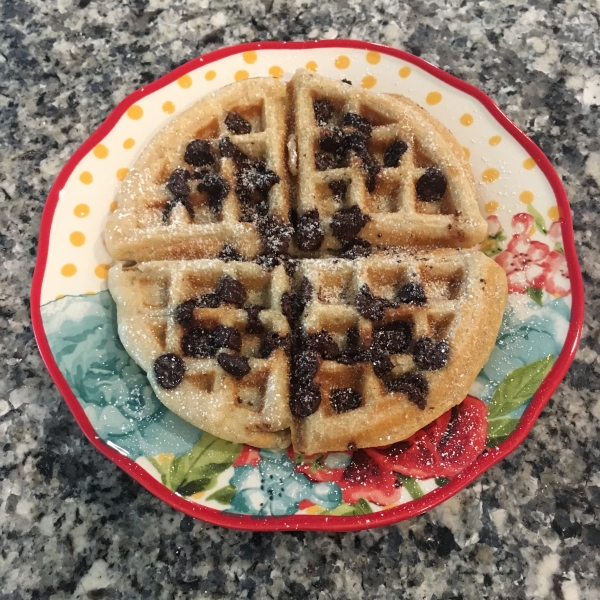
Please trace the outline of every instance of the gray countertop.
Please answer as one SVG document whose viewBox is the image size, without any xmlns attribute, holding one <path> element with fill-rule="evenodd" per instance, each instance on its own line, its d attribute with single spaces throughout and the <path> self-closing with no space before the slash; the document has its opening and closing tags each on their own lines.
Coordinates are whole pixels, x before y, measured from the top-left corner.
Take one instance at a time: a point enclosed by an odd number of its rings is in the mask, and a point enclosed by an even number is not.
<svg viewBox="0 0 600 600">
<path fill-rule="evenodd" d="M 600 192 L 600 144 L 598 110 L 600 103 L 600 6 L 596 0 L 407 1 L 307 0 L 293 2 L 233 0 L 105 0 L 1 0 L 0 5 L 0 252 L 0 362 L 6 366 L 0 385 L 0 599 L 129 598 L 441 599 L 478 598 L 593 600 L 600 597 L 600 451 L 598 421 L 600 417 L 600 258 L 597 204 Z M 575 235 L 586 287 L 586 316 L 581 347 L 569 372 L 524 443 L 516 451 L 448 502 L 424 515 L 395 526 L 348 534 L 301 533 L 267 534 L 230 531 L 191 520 L 154 497 L 88 444 L 42 364 L 32 333 L 28 296 L 35 258 L 40 217 L 48 191 L 63 164 L 124 96 L 195 56 L 220 47 L 253 40 L 299 40 L 337 37 L 363 39 L 407 49 L 482 89 L 537 142 L 557 168 L 573 204 Z"/>
</svg>

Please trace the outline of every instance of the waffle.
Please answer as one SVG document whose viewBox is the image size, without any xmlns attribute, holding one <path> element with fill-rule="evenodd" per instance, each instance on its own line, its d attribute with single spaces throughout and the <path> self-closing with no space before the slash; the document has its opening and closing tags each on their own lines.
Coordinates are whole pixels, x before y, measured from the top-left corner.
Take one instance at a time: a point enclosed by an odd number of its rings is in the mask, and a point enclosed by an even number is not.
<svg viewBox="0 0 600 600">
<path fill-rule="evenodd" d="M 443 249 L 427 254 L 370 257 L 354 261 L 331 259 L 304 260 L 295 274 L 293 288 L 306 307 L 297 316 L 297 334 L 304 337 L 303 349 L 295 355 L 291 402 L 293 412 L 292 439 L 295 450 L 306 454 L 387 445 L 405 439 L 463 400 L 470 386 L 492 351 L 506 302 L 507 288 L 504 272 L 495 262 L 479 252 Z M 315 384 L 320 393 L 320 401 L 311 399 L 310 386 Z M 328 334 L 329 341 L 323 341 L 323 331 Z"/>
<path fill-rule="evenodd" d="M 451 133 L 422 108 L 402 96 L 378 95 L 322 77 L 302 68 L 296 72 L 290 83 L 295 114 L 293 135 L 297 149 L 297 211 L 300 220 L 307 213 L 313 227 L 321 226 L 322 242 L 300 244 L 300 250 L 315 251 L 340 250 L 352 240 L 344 235 L 349 225 L 359 232 L 359 238 L 374 246 L 449 247 L 470 247 L 484 240 L 487 224 L 478 210 L 474 181 L 462 149 Z M 364 221 L 352 224 L 352 218 L 344 215 L 353 206 L 358 216 Z M 318 210 L 318 219 L 310 218 Z"/>
<path fill-rule="evenodd" d="M 235 83 L 207 96 L 170 122 L 150 142 L 126 177 L 116 198 L 118 208 L 108 219 L 105 232 L 106 245 L 113 258 L 124 261 L 194 259 L 217 256 L 224 246 L 229 246 L 246 258 L 253 258 L 264 249 L 258 221 L 269 215 L 283 224 L 288 223 L 289 191 L 285 159 L 287 99 L 285 85 L 273 78 L 258 78 Z"/>
<path fill-rule="evenodd" d="M 162 403 L 182 418 L 205 431 L 227 440 L 263 447 L 285 448 L 289 445 L 291 418 L 288 403 L 289 372 L 286 349 L 276 346 L 278 341 L 289 341 L 289 325 L 280 308 L 282 295 L 288 289 L 289 281 L 281 265 L 270 272 L 253 263 L 212 260 L 190 261 L 154 261 L 128 267 L 118 264 L 109 270 L 109 288 L 117 306 L 119 336 L 126 350 L 145 371 L 156 394 Z M 218 363 L 221 354 L 246 358 L 248 372 L 241 377 L 230 374 Z M 223 291 L 223 278 L 230 278 L 242 284 L 246 297 L 240 296 L 239 284 Z M 221 298 L 220 307 L 215 299 L 215 289 Z M 265 351 L 265 341 L 275 340 Z M 166 366 L 166 370 L 157 369 L 157 363 Z M 215 339 L 220 332 L 221 340 L 216 344 Z"/>
</svg>

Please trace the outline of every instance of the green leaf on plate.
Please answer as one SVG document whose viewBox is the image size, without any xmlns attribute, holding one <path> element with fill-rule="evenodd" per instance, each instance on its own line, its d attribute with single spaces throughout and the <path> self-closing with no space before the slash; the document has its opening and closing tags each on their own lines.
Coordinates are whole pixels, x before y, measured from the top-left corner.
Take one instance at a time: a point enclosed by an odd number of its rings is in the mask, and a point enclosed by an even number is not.
<svg viewBox="0 0 600 600">
<path fill-rule="evenodd" d="M 205 499 L 215 501 L 221 504 L 230 505 L 233 497 L 236 491 L 236 487 L 232 485 L 227 485 L 217 490 Z"/>
<path fill-rule="evenodd" d="M 552 366 L 554 359 L 554 355 L 550 355 L 535 362 L 516 369 L 510 372 L 498 386 L 488 406 L 488 421 L 492 421 L 508 414 L 523 405 L 535 392 L 542 382 Z"/>
<path fill-rule="evenodd" d="M 563 245 L 559 242 L 556 242 L 554 246 L 554 250 L 562 254 L 564 254 L 564 249 Z"/>
<path fill-rule="evenodd" d="M 527 287 L 527 295 L 539 305 L 542 306 L 543 290 L 538 288 L 531 287 Z"/>
<path fill-rule="evenodd" d="M 532 204 L 527 204 L 527 212 L 533 216 L 535 224 L 538 230 L 545 235 L 549 234 L 545 223 L 544 217 L 534 208 Z"/>
<path fill-rule="evenodd" d="M 347 516 L 355 516 L 369 514 L 373 512 L 368 502 L 365 499 L 361 498 L 354 504 L 348 504 L 342 501 L 336 508 L 324 511 L 320 514 L 324 515 Z"/>
<path fill-rule="evenodd" d="M 487 447 L 495 447 L 507 439 L 519 423 L 519 419 L 507 417 L 502 417 L 489 422 L 487 432 L 488 436 Z"/>
<path fill-rule="evenodd" d="M 417 500 L 425 495 L 425 493 L 419 484 L 417 480 L 411 477 L 398 474 L 397 475 L 398 478 L 404 486 L 413 500 Z"/>
</svg>

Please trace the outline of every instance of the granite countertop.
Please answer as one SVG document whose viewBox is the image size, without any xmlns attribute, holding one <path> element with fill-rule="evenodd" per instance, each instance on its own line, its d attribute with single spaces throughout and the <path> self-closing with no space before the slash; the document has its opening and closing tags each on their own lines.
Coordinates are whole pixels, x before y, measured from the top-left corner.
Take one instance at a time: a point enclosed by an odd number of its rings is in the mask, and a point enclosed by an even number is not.
<svg viewBox="0 0 600 600">
<path fill-rule="evenodd" d="M 600 598 L 600 452 L 598 421 L 600 417 L 600 257 L 597 202 L 600 191 L 600 21 L 598 0 L 405 1 L 305 0 L 290 3 L 280 0 L 130 0 L 125 2 L 89 0 L 5 0 L 0 3 L 0 249 L 0 360 L 6 367 L 0 385 L 0 599 L 145 598 L 426 599 L 485 598 L 591 600 Z M 199 54 L 227 45 L 256 40 L 299 40 L 337 37 L 370 40 L 406 49 L 485 90 L 541 147 L 559 171 L 572 202 L 576 240 L 586 287 L 586 316 L 581 347 L 571 369 L 524 443 L 512 454 L 448 502 L 422 516 L 395 526 L 348 534 L 299 533 L 267 534 L 228 531 L 190 519 L 158 500 L 90 446 L 44 368 L 32 334 L 28 296 L 36 253 L 40 217 L 49 188 L 67 159 L 124 96 Z"/>
</svg>

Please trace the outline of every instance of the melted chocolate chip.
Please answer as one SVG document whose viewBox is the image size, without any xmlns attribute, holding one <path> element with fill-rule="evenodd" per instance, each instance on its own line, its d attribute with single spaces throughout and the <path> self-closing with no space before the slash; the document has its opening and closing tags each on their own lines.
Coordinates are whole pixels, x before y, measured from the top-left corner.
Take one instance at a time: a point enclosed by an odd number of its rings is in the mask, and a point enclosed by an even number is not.
<svg viewBox="0 0 600 600">
<path fill-rule="evenodd" d="M 269 358 L 274 350 L 278 348 L 283 349 L 285 353 L 289 355 L 291 351 L 291 340 L 289 336 L 279 336 L 277 333 L 270 331 L 265 336 L 261 342 L 260 353 L 261 358 Z"/>
<path fill-rule="evenodd" d="M 187 197 L 190 192 L 190 187 L 188 181 L 190 178 L 190 173 L 185 168 L 178 168 L 172 172 L 166 184 L 167 189 L 177 198 Z"/>
<path fill-rule="evenodd" d="M 286 291 L 282 294 L 280 302 L 282 314 L 285 316 L 291 326 L 295 319 L 294 311 L 293 309 L 292 294 Z"/>
<path fill-rule="evenodd" d="M 295 354 L 293 361 L 293 367 L 292 374 L 295 381 L 302 383 L 308 383 L 316 376 L 319 364 L 319 356 L 317 352 L 313 350 L 306 350 Z"/>
<path fill-rule="evenodd" d="M 286 317 L 293 328 L 296 321 L 297 321 L 312 298 L 313 289 L 309 280 L 305 277 L 303 277 L 297 289 L 293 293 L 284 292 L 281 297 L 281 304 L 282 312 Z"/>
<path fill-rule="evenodd" d="M 235 355 L 222 352 L 218 354 L 217 359 L 218 364 L 229 374 L 236 378 L 241 378 L 250 372 L 249 360 L 243 356 Z"/>
<path fill-rule="evenodd" d="M 172 389 L 178 386 L 183 380 L 185 372 L 185 363 L 178 355 L 171 353 L 161 355 L 157 358 L 153 366 L 153 372 L 158 384 L 165 389 Z"/>
<path fill-rule="evenodd" d="M 305 418 L 316 412 L 320 405 L 321 401 L 321 393 L 319 387 L 313 383 L 300 386 L 293 386 L 290 391 L 290 409 L 293 415 L 300 418 Z"/>
<path fill-rule="evenodd" d="M 235 261 L 243 261 L 244 257 L 240 254 L 229 244 L 225 244 L 217 256 L 220 259 L 226 262 Z"/>
<path fill-rule="evenodd" d="M 319 142 L 319 146 L 321 150 L 335 154 L 343 154 L 345 151 L 345 142 L 344 135 L 341 129 L 337 127 L 333 127 L 330 129 L 324 131 Z"/>
<path fill-rule="evenodd" d="M 306 349 L 318 352 L 324 360 L 334 360 L 340 355 L 340 350 L 337 344 L 328 332 L 324 330 L 315 334 L 308 334 L 305 339 L 304 342 Z"/>
<path fill-rule="evenodd" d="M 326 126 L 328 122 L 333 115 L 335 110 L 334 106 L 331 102 L 324 100 L 313 100 L 313 108 L 316 122 L 320 126 Z"/>
<path fill-rule="evenodd" d="M 194 310 L 198 305 L 198 301 L 196 298 L 192 298 L 181 303 L 176 307 L 175 312 L 175 318 L 178 323 L 182 325 L 187 325 L 193 321 L 194 315 Z"/>
<path fill-rule="evenodd" d="M 263 308 L 259 306 L 251 305 L 246 307 L 247 317 L 247 323 L 245 329 L 247 333 L 255 334 L 259 334 L 263 332 L 265 328 L 263 324 L 259 318 L 259 314 L 262 309 Z"/>
<path fill-rule="evenodd" d="M 393 369 L 393 364 L 388 354 L 379 350 L 371 350 L 371 360 L 373 365 L 373 369 L 378 378 L 382 378 Z"/>
<path fill-rule="evenodd" d="M 285 256 L 280 258 L 282 262 L 286 273 L 290 278 L 293 277 L 299 265 L 299 261 Z"/>
<path fill-rule="evenodd" d="M 290 224 L 286 223 L 280 218 L 273 215 L 257 219 L 257 228 L 263 239 L 264 249 L 267 254 L 275 255 L 279 255 L 287 253 L 293 233 L 293 229 Z"/>
<path fill-rule="evenodd" d="M 196 301 L 196 306 L 200 308 L 217 308 L 221 305 L 221 300 L 217 294 L 213 293 L 209 293 L 199 297 Z"/>
<path fill-rule="evenodd" d="M 425 304 L 427 300 L 423 286 L 417 282 L 409 282 L 400 288 L 396 296 L 396 302 L 403 304 L 411 304 L 421 306 Z"/>
<path fill-rule="evenodd" d="M 240 333 L 235 328 L 219 324 L 212 333 L 214 344 L 217 348 L 228 348 L 233 350 L 240 351 L 242 344 L 242 339 Z"/>
<path fill-rule="evenodd" d="M 363 284 L 356 296 L 355 301 L 356 307 L 359 313 L 365 318 L 376 321 L 383 319 L 385 310 L 385 308 L 390 306 L 390 302 L 385 299 L 373 295 L 367 285 Z"/>
<path fill-rule="evenodd" d="M 316 152 L 314 157 L 315 161 L 315 166 L 318 171 L 323 171 L 338 168 L 339 164 L 339 158 L 332 154 L 327 152 Z"/>
<path fill-rule="evenodd" d="M 245 287 L 242 283 L 228 275 L 223 275 L 218 282 L 215 291 L 216 296 L 224 303 L 228 304 L 232 304 L 240 308 L 243 306 L 247 298 L 247 293 Z"/>
<path fill-rule="evenodd" d="M 373 126 L 372 122 L 368 119 L 356 113 L 349 112 L 344 115 L 343 120 L 343 125 L 347 127 L 351 127 L 355 129 L 361 133 L 366 139 L 370 138 L 372 134 Z"/>
<path fill-rule="evenodd" d="M 393 380 L 387 382 L 387 388 L 392 392 L 398 392 L 405 393 L 410 401 L 417 405 L 422 410 L 426 409 L 427 402 L 427 397 L 429 389 L 428 383 L 424 376 L 417 372 L 411 372 L 397 379 Z"/>
<path fill-rule="evenodd" d="M 229 112 L 224 122 L 228 129 L 228 130 L 237 135 L 243 135 L 251 133 L 251 124 L 245 119 L 236 113 L 234 112 Z"/>
<path fill-rule="evenodd" d="M 318 209 L 315 208 L 306 212 L 299 218 L 296 230 L 296 235 L 298 248 L 303 251 L 315 251 L 319 249 L 324 239 L 324 233 L 321 227 Z"/>
<path fill-rule="evenodd" d="M 362 404 L 362 397 L 359 392 L 351 388 L 333 388 L 330 395 L 330 403 L 331 407 L 335 413 L 342 413 L 357 409 Z"/>
<path fill-rule="evenodd" d="M 219 213 L 221 210 L 223 201 L 230 191 L 230 187 L 228 183 L 222 176 L 211 173 L 207 173 L 202 176 L 197 187 L 198 191 L 207 193 L 209 208 L 215 213 Z"/>
<path fill-rule="evenodd" d="M 371 252 L 371 245 L 368 241 L 356 238 L 347 245 L 343 247 L 339 257 L 343 258 L 353 260 L 357 258 L 369 256 Z"/>
<path fill-rule="evenodd" d="M 342 180 L 335 180 L 330 182 L 329 182 L 328 186 L 332 193 L 334 200 L 339 202 L 343 202 L 345 198 L 347 190 L 347 183 Z"/>
<path fill-rule="evenodd" d="M 413 351 L 413 360 L 418 367 L 423 370 L 438 370 L 446 366 L 449 358 L 449 345 L 446 340 L 442 340 L 436 343 L 433 339 L 426 337 L 421 337 L 416 342 Z"/>
<path fill-rule="evenodd" d="M 352 85 L 352 82 L 349 80 L 345 78 L 344 77 L 341 81 L 349 85 Z"/>
<path fill-rule="evenodd" d="M 210 332 L 200 325 L 189 329 L 184 334 L 181 341 L 181 349 L 184 356 L 196 358 L 204 358 L 214 356 L 217 348 L 214 343 L 213 337 Z"/>
<path fill-rule="evenodd" d="M 398 167 L 401 158 L 408 149 L 408 145 L 404 141 L 400 140 L 396 140 L 389 146 L 385 152 L 383 161 L 384 167 L 389 168 L 394 168 Z"/>
<path fill-rule="evenodd" d="M 233 144 L 228 136 L 223 136 L 219 141 L 219 149 L 221 156 L 227 158 L 231 158 L 238 167 L 239 167 L 249 162 L 248 156 L 237 147 Z"/>
<path fill-rule="evenodd" d="M 267 168 L 266 163 L 262 161 L 254 161 L 242 165 L 237 175 L 236 192 L 242 202 L 246 202 L 250 201 L 252 194 L 257 193 L 260 198 L 266 198 L 271 187 L 280 182 L 280 177 L 273 171 Z"/>
<path fill-rule="evenodd" d="M 375 329 L 372 335 L 372 348 L 391 354 L 399 354 L 407 352 L 412 340 L 412 336 L 413 324 L 407 321 L 396 321 Z"/>
<path fill-rule="evenodd" d="M 348 244 L 352 241 L 371 218 L 362 212 L 359 206 L 353 205 L 352 207 L 339 210 L 333 216 L 331 222 L 331 229 L 334 236 L 344 245 Z"/>
<path fill-rule="evenodd" d="M 189 164 L 196 167 L 202 167 L 215 163 L 215 158 L 212 153 L 210 145 L 207 140 L 197 139 L 191 141 L 186 147 L 184 155 L 184 160 Z"/>
<path fill-rule="evenodd" d="M 442 171 L 434 167 L 429 167 L 416 183 L 416 192 L 418 200 L 425 202 L 432 202 L 441 200 L 446 192 L 447 185 L 447 181 Z"/>
<path fill-rule="evenodd" d="M 163 209 L 163 222 L 167 223 L 170 217 L 170 214 L 177 204 L 181 203 L 186 209 L 189 215 L 190 219 L 194 220 L 195 214 L 194 209 L 187 197 L 178 197 L 168 200 Z"/>
</svg>

